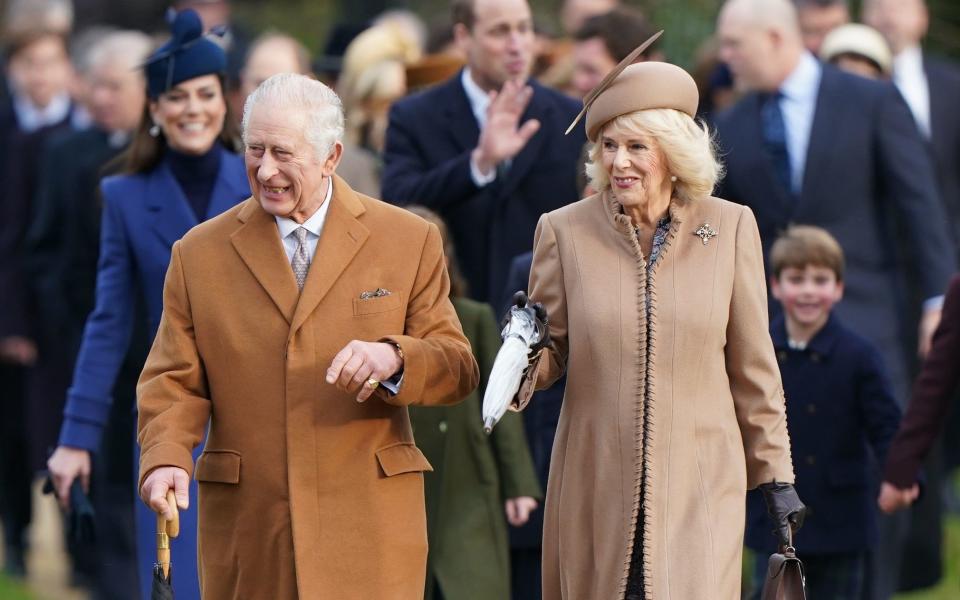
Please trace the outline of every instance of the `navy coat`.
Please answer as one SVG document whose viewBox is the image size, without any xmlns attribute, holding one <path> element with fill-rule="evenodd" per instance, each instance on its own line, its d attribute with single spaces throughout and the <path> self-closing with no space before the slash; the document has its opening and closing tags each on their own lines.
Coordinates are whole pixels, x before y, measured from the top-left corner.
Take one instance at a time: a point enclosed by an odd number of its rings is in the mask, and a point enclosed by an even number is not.
<svg viewBox="0 0 960 600">
<path fill-rule="evenodd" d="M 960 69 L 955 64 L 923 54 L 923 64 L 929 88 L 931 127 L 931 148 L 942 199 L 952 226 L 953 239 L 960 257 L 960 113 L 956 109 L 956 103 L 960 96 Z"/>
<path fill-rule="evenodd" d="M 880 355 L 870 343 L 843 325 L 836 316 L 832 316 L 802 352 L 788 347 L 784 318 L 777 318 L 771 326 L 771 335 L 777 355 L 783 381 L 797 492 L 809 511 L 796 540 L 802 555 L 865 551 L 876 543 L 878 538 L 876 494 L 878 471 L 899 424 L 900 412 L 885 374 Z M 748 493 L 746 543 L 752 549 L 765 553 L 774 552 L 776 543 L 761 494 L 754 490 Z"/>
<path fill-rule="evenodd" d="M 163 161 L 149 173 L 108 177 L 101 182 L 103 205 L 95 307 L 87 320 L 71 387 L 68 393 L 59 444 L 96 451 L 110 414 L 113 388 L 129 347 L 138 299 L 142 299 L 147 314 L 149 338 L 155 337 L 162 312 L 162 291 L 173 243 L 199 222 L 167 164 Z M 188 511 L 181 511 L 181 533 L 171 548 L 179 565 L 176 587 L 178 599 L 200 598 L 196 564 L 196 483 L 194 479 L 190 492 L 193 501 Z M 211 195 L 207 218 L 218 215 L 249 197 L 250 193 L 242 157 L 222 149 L 219 174 Z M 155 514 L 139 500 L 136 508 L 137 546 L 142 597 L 149 598 L 150 568 L 155 559 Z M 194 459 L 202 449 L 198 446 Z"/>
<path fill-rule="evenodd" d="M 564 132 L 581 108 L 580 103 L 530 80 L 533 96 L 521 120 L 538 119 L 541 125 L 539 130 L 513 160 L 506 172 L 484 188 L 479 188 L 471 181 L 470 154 L 479 141 L 479 128 L 458 74 L 446 82 L 396 103 L 391 110 L 385 145 L 382 190 L 384 200 L 398 205 L 421 204 L 439 213 L 447 223 L 458 251 L 458 261 L 468 282 L 471 297 L 498 306 L 512 257 L 532 250 L 535 227 L 541 215 L 577 200 L 576 172 L 584 166 L 577 163 L 585 138 L 582 124 L 565 137 Z"/>
<path fill-rule="evenodd" d="M 800 198 L 795 201 L 779 182 L 762 144 L 759 94 L 749 94 L 717 119 L 717 135 L 728 171 L 718 195 L 749 206 L 756 216 L 766 257 L 778 234 L 791 223 L 823 226 L 837 239 L 846 254 L 845 298 L 834 310 L 850 328 L 869 339 L 882 354 L 898 401 L 905 402 L 909 383 L 903 335 L 917 326 L 915 320 L 906 317 L 905 294 L 901 284 L 902 260 L 909 257 L 924 299 L 942 295 L 955 268 L 955 258 L 929 152 L 902 97 L 892 84 L 868 80 L 824 64 L 811 132 Z M 906 257 L 897 256 L 894 221 L 907 232 L 912 252 Z M 780 306 L 772 303 L 771 316 L 779 315 Z"/>
</svg>

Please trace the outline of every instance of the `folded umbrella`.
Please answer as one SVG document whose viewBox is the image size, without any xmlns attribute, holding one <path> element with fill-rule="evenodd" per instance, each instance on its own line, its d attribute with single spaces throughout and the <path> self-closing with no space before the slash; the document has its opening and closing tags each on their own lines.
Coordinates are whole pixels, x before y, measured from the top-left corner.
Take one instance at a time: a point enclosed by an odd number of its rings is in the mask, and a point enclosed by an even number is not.
<svg viewBox="0 0 960 600">
<path fill-rule="evenodd" d="M 501 334 L 503 344 L 498 352 L 489 376 L 483 401 L 482 414 L 484 430 L 489 434 L 505 413 L 521 384 L 524 372 L 529 363 L 529 355 L 532 347 L 545 337 L 545 331 L 537 318 L 536 309 L 526 306 L 526 296 L 523 295 L 523 306 L 515 305 L 509 309 L 509 317 Z"/>
<path fill-rule="evenodd" d="M 179 516 L 174 491 L 168 490 L 166 500 L 173 512 L 174 518 L 170 520 L 166 520 L 161 513 L 157 513 L 157 561 L 153 569 L 153 576 L 151 592 L 151 600 L 173 600 L 174 596 L 173 592 L 171 570 L 170 539 L 179 536 Z"/>
<path fill-rule="evenodd" d="M 95 542 L 96 535 L 95 526 L 95 510 L 88 496 L 84 491 L 80 479 L 76 478 L 71 485 L 69 491 L 69 510 L 66 516 L 68 537 L 75 544 L 86 544 Z M 51 480 L 48 476 L 43 485 L 42 493 L 57 496 L 56 490 Z"/>
</svg>

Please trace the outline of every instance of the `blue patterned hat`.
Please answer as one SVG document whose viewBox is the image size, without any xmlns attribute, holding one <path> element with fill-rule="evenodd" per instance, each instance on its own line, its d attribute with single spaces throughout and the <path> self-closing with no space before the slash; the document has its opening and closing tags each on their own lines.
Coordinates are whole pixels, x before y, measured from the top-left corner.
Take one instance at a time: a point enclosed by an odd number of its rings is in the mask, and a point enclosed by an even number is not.
<svg viewBox="0 0 960 600">
<path fill-rule="evenodd" d="M 226 69 L 226 55 L 221 47 L 204 36 L 202 23 L 198 14 L 193 9 L 186 9 L 175 14 L 171 24 L 171 39 L 152 54 L 147 60 L 145 65 L 149 98 L 155 98 L 183 81 L 210 74 L 223 74 Z"/>
</svg>

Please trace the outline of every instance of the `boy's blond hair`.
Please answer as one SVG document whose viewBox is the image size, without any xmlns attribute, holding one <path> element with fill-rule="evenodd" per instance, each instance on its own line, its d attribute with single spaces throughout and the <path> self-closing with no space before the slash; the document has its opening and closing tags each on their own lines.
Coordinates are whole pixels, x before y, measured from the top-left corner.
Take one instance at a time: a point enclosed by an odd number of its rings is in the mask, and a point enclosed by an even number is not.
<svg viewBox="0 0 960 600">
<path fill-rule="evenodd" d="M 819 227 L 803 225 L 790 226 L 774 243 L 770 253 L 770 262 L 774 278 L 779 278 L 783 270 L 789 268 L 804 268 L 811 265 L 828 268 L 834 272 L 838 281 L 842 281 L 844 276 L 844 256 L 842 248 L 833 236 L 825 230 Z"/>
</svg>

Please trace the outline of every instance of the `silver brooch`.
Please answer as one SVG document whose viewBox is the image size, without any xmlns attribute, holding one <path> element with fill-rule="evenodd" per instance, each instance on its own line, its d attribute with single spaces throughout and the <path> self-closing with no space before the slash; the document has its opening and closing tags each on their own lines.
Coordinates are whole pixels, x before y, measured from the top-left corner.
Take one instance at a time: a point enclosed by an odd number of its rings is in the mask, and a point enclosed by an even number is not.
<svg viewBox="0 0 960 600">
<path fill-rule="evenodd" d="M 711 227 L 709 223 L 703 223 L 697 230 L 693 232 L 693 235 L 697 236 L 702 240 L 703 245 L 707 245 L 710 239 L 718 236 L 718 232 Z"/>
</svg>

